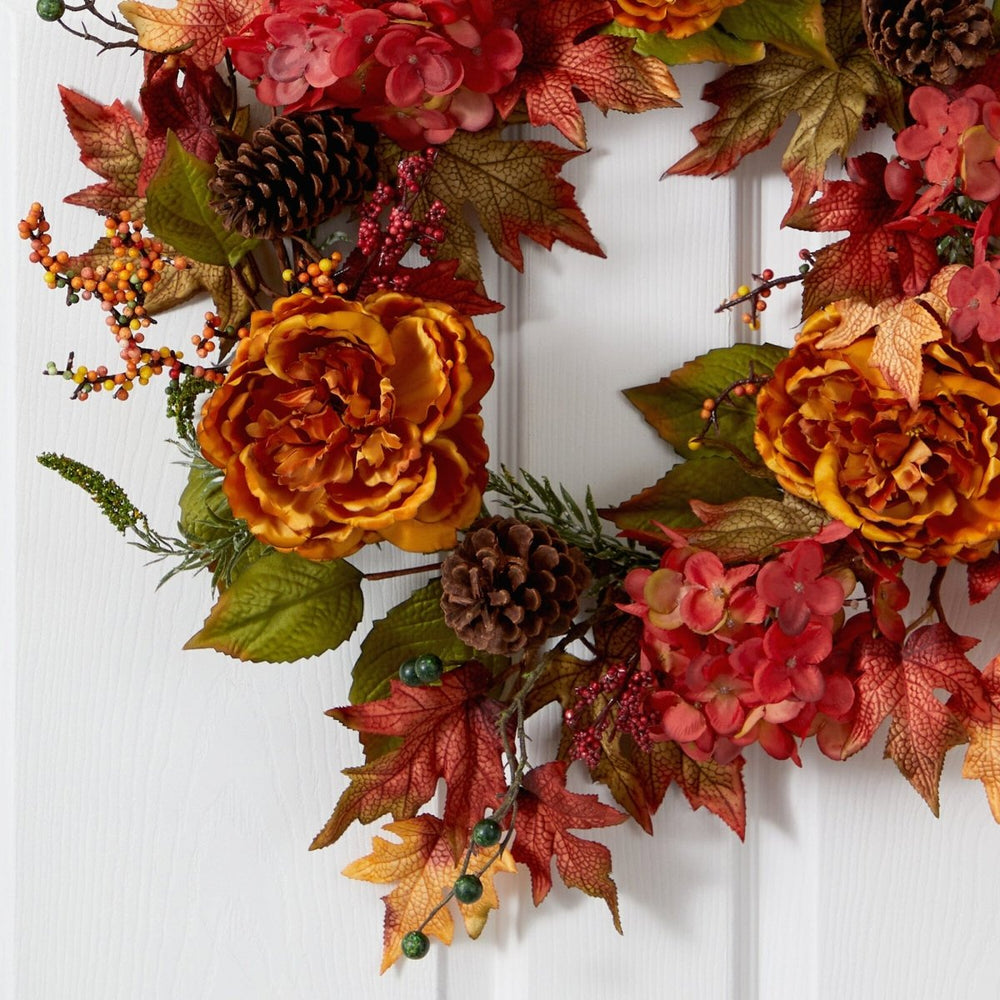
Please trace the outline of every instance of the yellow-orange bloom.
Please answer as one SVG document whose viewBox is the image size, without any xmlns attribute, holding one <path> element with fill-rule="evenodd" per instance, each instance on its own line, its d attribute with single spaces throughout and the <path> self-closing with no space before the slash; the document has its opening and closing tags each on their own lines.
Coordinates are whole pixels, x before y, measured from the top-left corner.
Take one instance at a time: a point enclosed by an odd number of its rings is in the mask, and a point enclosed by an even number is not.
<svg viewBox="0 0 1000 1000">
<path fill-rule="evenodd" d="M 197 435 L 205 456 L 225 472 L 223 487 L 233 511 L 263 543 L 316 560 L 339 558 L 357 550 L 363 543 L 385 539 L 408 551 L 429 552 L 454 546 L 457 529 L 467 526 L 479 513 L 486 477 L 487 448 L 483 439 L 480 403 L 493 380 L 491 347 L 470 321 L 447 304 L 392 292 L 377 292 L 362 301 L 298 294 L 274 302 L 273 310 L 253 313 L 249 335 L 239 343 L 230 374 L 205 405 Z"/>
<path fill-rule="evenodd" d="M 712 26 L 725 8 L 740 5 L 744 0 L 614 0 L 615 13 L 614 20 L 621 24 L 651 32 L 660 32 L 669 37 L 678 39 L 685 38 Z"/>
<path fill-rule="evenodd" d="M 1000 538 L 1000 429 L 1000 376 L 987 346 L 974 337 L 960 346 L 948 334 L 923 348 L 923 370 L 917 406 L 911 407 L 870 361 L 875 336 L 871 332 L 840 349 L 818 349 L 817 342 L 841 322 L 836 307 L 828 307 L 808 319 L 795 347 L 759 393 L 755 445 L 785 490 L 820 504 L 829 514 L 856 529 L 878 547 L 912 559 L 944 563 L 953 558 L 970 561 L 987 556 Z"/>
</svg>

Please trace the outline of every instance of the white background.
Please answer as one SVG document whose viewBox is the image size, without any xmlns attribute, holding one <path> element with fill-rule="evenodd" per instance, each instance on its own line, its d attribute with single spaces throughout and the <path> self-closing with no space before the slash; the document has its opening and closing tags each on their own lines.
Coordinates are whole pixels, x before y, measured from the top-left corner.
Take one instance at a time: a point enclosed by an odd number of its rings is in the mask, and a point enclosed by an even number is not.
<svg viewBox="0 0 1000 1000">
<path fill-rule="evenodd" d="M 96 179 L 79 164 L 58 103 L 57 81 L 104 103 L 135 94 L 139 61 L 97 50 L 36 19 L 29 0 L 2 0 L 4 123 L 1 254 L 8 311 L 1 437 L 6 452 L 0 484 L 0 520 L 4 618 L 0 654 L 0 873 L 18 889 L 0 894 L 0 991 L 17 1000 L 308 1000 L 333 996 L 396 998 L 706 997 L 739 1000 L 925 1000 L 998 995 L 997 918 L 1000 906 L 1000 837 L 979 784 L 962 780 L 960 748 L 946 766 L 938 821 L 874 745 L 845 766 L 805 748 L 802 770 L 751 752 L 748 767 L 749 824 L 745 845 L 705 811 L 694 814 L 672 789 L 649 837 L 631 825 L 595 834 L 612 848 L 625 936 L 617 937 L 603 903 L 558 887 L 536 912 L 525 875 L 497 877 L 503 903 L 476 944 L 457 928 L 455 945 L 379 976 L 383 888 L 341 878 L 340 869 L 368 850 L 373 829 L 354 829 L 330 850 L 306 852 L 346 783 L 339 770 L 360 760 L 354 737 L 322 712 L 345 702 L 357 641 L 321 658 L 286 666 L 241 664 L 214 653 L 179 651 L 210 606 L 207 579 L 185 578 L 154 589 L 161 571 L 123 543 L 83 494 L 35 464 L 36 453 L 56 449 L 100 468 L 123 484 L 156 525 L 171 530 L 182 477 L 169 447 L 160 386 L 151 386 L 124 405 L 103 397 L 71 404 L 64 383 L 41 377 L 42 366 L 76 348 L 80 361 L 94 366 L 115 356 L 96 307 L 65 308 L 26 261 L 14 227 L 33 199 L 46 204 L 58 247 L 78 252 L 101 233 L 99 218 L 59 200 Z M 657 179 L 690 146 L 689 128 L 711 111 L 696 98 L 713 69 L 679 71 L 685 108 L 633 117 L 588 115 L 592 151 L 566 168 L 609 260 L 529 249 L 524 276 L 490 265 L 488 281 L 509 309 L 483 326 L 495 341 L 498 377 L 488 413 L 495 456 L 612 503 L 655 481 L 670 461 L 667 451 L 618 394 L 740 334 L 738 322 L 711 310 L 753 268 L 795 269 L 803 235 L 776 231 L 790 193 L 772 149 L 751 159 L 735 180 Z M 956 609 L 954 626 L 984 635 L 982 663 L 1000 648 L 995 600 L 976 614 Z M 198 324 L 198 309 L 163 322 L 163 342 L 181 347 Z M 795 306 L 768 313 L 764 336 L 789 343 Z M 402 596 L 403 590 L 369 592 L 369 613 L 377 617 Z M 542 760 L 548 746 L 541 732 L 533 745 Z"/>
</svg>

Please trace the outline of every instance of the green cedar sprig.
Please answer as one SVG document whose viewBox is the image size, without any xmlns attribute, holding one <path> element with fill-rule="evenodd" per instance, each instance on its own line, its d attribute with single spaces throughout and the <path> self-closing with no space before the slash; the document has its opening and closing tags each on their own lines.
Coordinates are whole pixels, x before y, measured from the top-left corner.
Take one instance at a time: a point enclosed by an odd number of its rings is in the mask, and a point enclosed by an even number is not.
<svg viewBox="0 0 1000 1000">
<path fill-rule="evenodd" d="M 655 555 L 637 547 L 632 540 L 623 541 L 605 532 L 605 523 L 598 512 L 589 486 L 582 508 L 561 483 L 557 491 L 546 476 L 539 480 L 521 468 L 517 476 L 505 466 L 501 466 L 500 474 L 490 471 L 487 491 L 498 496 L 500 504 L 517 517 L 538 518 L 552 525 L 563 539 L 584 553 L 595 577 L 595 589 L 600 589 L 609 577 L 622 578 L 629 570 L 642 565 L 656 566 Z"/>
</svg>

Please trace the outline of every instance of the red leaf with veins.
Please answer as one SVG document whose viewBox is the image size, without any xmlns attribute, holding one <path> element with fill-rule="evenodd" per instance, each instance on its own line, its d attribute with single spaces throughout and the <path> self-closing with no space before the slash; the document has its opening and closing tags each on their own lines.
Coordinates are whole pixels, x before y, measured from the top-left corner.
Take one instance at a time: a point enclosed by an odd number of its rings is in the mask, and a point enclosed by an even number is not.
<svg viewBox="0 0 1000 1000">
<path fill-rule="evenodd" d="M 967 578 L 970 604 L 976 604 L 986 599 L 1000 584 L 1000 552 L 995 551 L 983 560 L 967 564 Z"/>
<path fill-rule="evenodd" d="M 490 299 L 484 294 L 481 282 L 455 277 L 459 264 L 459 260 L 433 260 L 423 267 L 413 268 L 399 265 L 395 273 L 407 277 L 406 292 L 428 300 L 443 300 L 461 313 L 470 316 L 499 312 L 504 308 L 503 304 Z M 364 282 L 359 291 L 359 298 L 369 290 L 375 291 L 375 282 Z"/>
<path fill-rule="evenodd" d="M 447 786 L 443 819 L 456 852 L 461 849 L 471 828 L 487 808 L 494 808 L 507 787 L 502 766 L 502 745 L 497 727 L 500 703 L 486 697 L 493 679 L 483 664 L 473 661 L 443 675 L 440 685 L 411 687 L 393 679 L 389 698 L 327 711 L 329 715 L 362 734 L 402 738 L 401 744 L 362 766 L 345 769 L 351 783 L 341 797 L 332 816 L 311 846 L 312 850 L 332 844 L 356 818 L 365 824 L 391 812 L 396 820 L 410 818 L 434 795 L 439 778 L 444 778 Z"/>
<path fill-rule="evenodd" d="M 140 102 L 144 115 L 148 146 L 139 177 L 139 189 L 142 194 L 165 154 L 168 130 L 174 132 L 184 149 L 204 162 L 212 163 L 218 152 L 217 136 L 213 126 L 214 114 L 228 98 L 228 89 L 214 70 L 204 71 L 189 67 L 183 75 L 183 81 L 178 87 L 179 69 L 177 63 L 168 63 L 160 57 L 149 57 L 146 80 L 140 91 Z"/>
<path fill-rule="evenodd" d="M 992 660 L 983 671 L 982 678 L 990 699 L 990 719 L 985 722 L 970 718 L 966 722 L 969 738 L 969 744 L 963 767 L 963 776 L 970 779 L 978 779 L 983 783 L 994 819 L 1000 824 L 1000 656 Z"/>
<path fill-rule="evenodd" d="M 516 835 L 511 850 L 515 860 L 526 865 L 530 871 L 534 904 L 538 906 L 552 888 L 551 862 L 554 857 L 562 882 L 570 888 L 578 888 L 590 895 L 604 899 L 610 909 L 616 929 L 621 933 L 617 902 L 617 888 L 611 877 L 611 853 L 604 845 L 579 838 L 569 833 L 569 829 L 589 829 L 613 826 L 625 821 L 627 815 L 599 802 L 596 795 L 582 795 L 568 791 L 565 786 L 567 763 L 554 761 L 533 769 L 525 775 L 518 797 L 515 824 Z"/>
<path fill-rule="evenodd" d="M 814 265 L 804 279 L 803 317 L 835 300 L 856 297 L 874 305 L 884 299 L 921 293 L 939 266 L 933 235 L 925 232 L 926 227 L 910 228 L 907 220 L 897 218 L 902 209 L 901 203 L 891 199 L 885 188 L 884 175 L 887 160 L 878 154 L 870 152 L 846 161 L 850 180 L 827 182 L 820 198 L 801 209 L 789 221 L 789 225 L 800 230 L 816 232 L 849 231 L 851 235 L 816 252 Z"/>
<path fill-rule="evenodd" d="M 634 54 L 632 39 L 595 34 L 578 42 L 579 37 L 612 21 L 613 6 L 605 0 L 541 0 L 521 12 L 517 28 L 524 52 L 515 80 L 496 95 L 495 101 L 502 116 L 507 116 L 523 93 L 532 125 L 553 125 L 578 147 L 586 148 L 585 124 L 574 91 L 578 91 L 603 111 L 614 110 L 633 112 L 677 106 L 679 92 L 669 71 L 660 60 Z"/>
<path fill-rule="evenodd" d="M 142 203 L 138 193 L 138 182 L 141 164 L 147 148 L 143 127 L 120 101 L 103 106 L 70 89 L 60 86 L 59 91 L 70 130 L 80 149 L 80 159 L 84 165 L 105 179 L 104 183 L 93 185 L 66 197 L 66 203 L 88 207 L 104 214 L 138 210 Z"/>
<path fill-rule="evenodd" d="M 945 753 L 967 739 L 962 723 L 967 716 L 989 722 L 990 710 L 981 674 L 965 655 L 979 640 L 958 635 L 942 623 L 916 629 L 902 646 L 883 638 L 869 639 L 863 644 L 858 663 L 861 673 L 856 683 L 858 712 L 853 731 L 844 748 L 845 759 L 867 744 L 888 714 L 892 716 L 885 752 L 926 801 L 935 815 L 939 812 L 938 786 Z M 953 694 L 952 707 L 944 705 L 934 692 L 941 689 Z"/>
</svg>

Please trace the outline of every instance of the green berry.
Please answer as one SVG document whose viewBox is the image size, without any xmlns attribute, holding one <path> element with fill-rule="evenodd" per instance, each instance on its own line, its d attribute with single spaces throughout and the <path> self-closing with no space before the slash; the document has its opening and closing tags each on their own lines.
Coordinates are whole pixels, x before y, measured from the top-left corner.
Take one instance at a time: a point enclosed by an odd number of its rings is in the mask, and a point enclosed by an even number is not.
<svg viewBox="0 0 1000 1000">
<path fill-rule="evenodd" d="M 36 7 L 36 12 L 41 19 L 48 22 L 54 22 L 59 20 L 65 12 L 65 5 L 64 0 L 37 0 Z"/>
<path fill-rule="evenodd" d="M 404 936 L 401 943 L 402 952 L 408 959 L 421 959 L 426 955 L 429 949 L 430 945 L 427 935 L 419 931 L 411 931 Z"/>
<path fill-rule="evenodd" d="M 416 672 L 421 682 L 425 684 L 435 682 L 441 678 L 443 666 L 441 658 L 435 654 L 431 653 L 424 653 L 417 657 L 415 663 Z"/>
<path fill-rule="evenodd" d="M 483 893 L 483 886 L 479 876 L 467 874 L 459 877 L 455 882 L 453 887 L 454 895 L 459 902 L 465 904 L 472 904 L 479 900 Z"/>
<path fill-rule="evenodd" d="M 417 671 L 417 661 L 414 657 L 403 662 L 399 668 L 399 677 L 407 686 L 420 686 L 422 682 Z"/>
<path fill-rule="evenodd" d="M 475 845 L 482 847 L 490 847 L 496 845 L 502 837 L 502 829 L 499 823 L 489 817 L 476 823 L 472 832 L 472 839 Z"/>
</svg>

